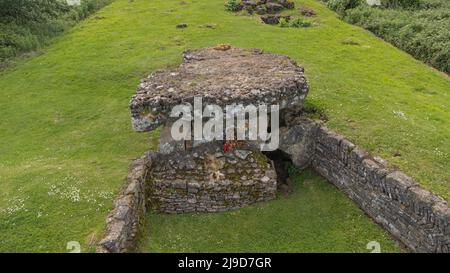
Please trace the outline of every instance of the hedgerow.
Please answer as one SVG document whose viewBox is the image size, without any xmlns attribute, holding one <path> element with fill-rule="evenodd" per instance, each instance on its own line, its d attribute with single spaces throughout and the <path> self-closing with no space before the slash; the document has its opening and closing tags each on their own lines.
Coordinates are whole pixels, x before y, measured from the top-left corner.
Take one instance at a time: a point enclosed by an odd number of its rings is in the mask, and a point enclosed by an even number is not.
<svg viewBox="0 0 450 273">
<path fill-rule="evenodd" d="M 36 50 L 46 45 L 50 38 L 54 37 L 100 8 L 111 2 L 113 0 L 82 0 L 80 6 L 69 6 L 65 0 L 0 0 L 0 62 L 23 53 Z"/>
<path fill-rule="evenodd" d="M 365 4 L 365 1 L 351 0 L 324 0 L 330 8 L 338 12 L 345 21 L 365 28 L 382 38 L 412 55 L 416 58 L 450 75 L 450 1 L 444 0 L 382 0 L 380 7 L 372 7 Z"/>
</svg>

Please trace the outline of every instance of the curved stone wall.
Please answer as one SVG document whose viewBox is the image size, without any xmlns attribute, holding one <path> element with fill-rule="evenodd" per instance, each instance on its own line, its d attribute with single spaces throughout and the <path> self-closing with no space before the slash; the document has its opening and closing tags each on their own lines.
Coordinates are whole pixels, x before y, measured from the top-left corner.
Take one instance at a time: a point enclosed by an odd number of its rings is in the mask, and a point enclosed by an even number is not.
<svg viewBox="0 0 450 273">
<path fill-rule="evenodd" d="M 166 155 L 161 154 L 152 166 L 151 174 L 147 177 L 148 204 L 157 211 L 165 213 L 212 212 L 218 212 L 241 208 L 260 201 L 267 201 L 275 198 L 277 187 L 276 173 L 270 161 L 258 150 L 247 148 L 239 148 L 225 153 L 220 145 L 205 144 L 188 151 L 180 151 Z"/>
</svg>

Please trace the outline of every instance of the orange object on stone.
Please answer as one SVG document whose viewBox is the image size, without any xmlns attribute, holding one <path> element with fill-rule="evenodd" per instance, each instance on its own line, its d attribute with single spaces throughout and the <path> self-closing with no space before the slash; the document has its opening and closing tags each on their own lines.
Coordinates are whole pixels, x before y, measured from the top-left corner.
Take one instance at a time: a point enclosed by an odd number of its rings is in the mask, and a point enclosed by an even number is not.
<svg viewBox="0 0 450 273">
<path fill-rule="evenodd" d="M 217 50 L 226 51 L 232 48 L 230 47 L 232 46 L 225 44 L 219 44 L 215 46 L 214 49 Z"/>
</svg>

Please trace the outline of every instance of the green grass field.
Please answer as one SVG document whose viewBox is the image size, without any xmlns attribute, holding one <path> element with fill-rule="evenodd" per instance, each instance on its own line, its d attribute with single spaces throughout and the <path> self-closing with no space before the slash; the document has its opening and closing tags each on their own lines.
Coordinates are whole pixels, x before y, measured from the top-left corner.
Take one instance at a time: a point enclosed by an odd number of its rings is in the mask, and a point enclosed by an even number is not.
<svg viewBox="0 0 450 273">
<path fill-rule="evenodd" d="M 415 178 L 425 187 L 450 200 L 450 118 L 449 103 L 450 81 L 448 77 L 432 69 L 366 31 L 340 21 L 335 14 L 315 0 L 296 0 L 297 5 L 306 4 L 318 11 L 317 26 L 302 29 L 282 28 L 261 24 L 256 17 L 239 16 L 223 11 L 224 0 L 118 0 L 56 39 L 40 56 L 19 62 L 15 68 L 0 73 L 0 251 L 65 252 L 67 241 L 80 241 L 84 251 L 89 251 L 103 232 L 106 216 L 127 172 L 127 168 L 133 158 L 141 156 L 154 142 L 150 136 L 133 132 L 130 125 L 128 103 L 141 78 L 153 70 L 180 64 L 182 50 L 226 43 L 241 47 L 257 47 L 273 52 L 286 54 L 304 65 L 311 88 L 307 103 L 324 111 L 328 117 L 328 125 L 375 154 L 380 155 Z M 187 29 L 176 29 L 175 25 L 182 22 L 190 24 Z M 216 29 L 206 28 L 205 24 L 216 24 Z M 360 45 L 348 44 L 349 39 Z"/>
<path fill-rule="evenodd" d="M 389 236 L 383 229 L 371 221 L 355 204 L 336 188 L 313 172 L 308 170 L 292 178 L 294 189 L 293 194 L 286 196 L 280 194 L 276 200 L 265 203 L 261 203 L 239 210 L 224 213 L 212 214 L 195 214 L 175 215 L 149 214 L 140 250 L 144 252 L 363 252 L 371 252 L 367 249 L 367 245 L 371 240 L 380 243 L 381 252 L 400 252 L 401 248 Z"/>
</svg>

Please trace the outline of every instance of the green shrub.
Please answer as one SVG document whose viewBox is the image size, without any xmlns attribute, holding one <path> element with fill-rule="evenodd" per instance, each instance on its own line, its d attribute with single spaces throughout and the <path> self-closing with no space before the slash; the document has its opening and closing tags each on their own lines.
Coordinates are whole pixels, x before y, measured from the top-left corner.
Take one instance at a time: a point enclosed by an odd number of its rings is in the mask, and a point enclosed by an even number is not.
<svg viewBox="0 0 450 273">
<path fill-rule="evenodd" d="M 35 22 L 41 22 L 46 21 L 53 18 L 56 18 L 60 15 L 68 11 L 70 8 L 65 1 L 49 0 L 0 0 L 0 22 L 4 23 L 7 22 L 14 21 L 21 25 L 34 23 Z"/>
<path fill-rule="evenodd" d="M 284 18 L 280 18 L 279 25 L 279 26 L 284 28 L 289 27 L 290 27 L 290 25 L 288 21 Z"/>
<path fill-rule="evenodd" d="M 295 18 L 297 19 L 293 19 L 290 23 L 290 27 L 297 28 L 304 28 L 312 26 L 312 23 L 308 21 L 304 21 L 304 20 L 300 18 Z"/>
<path fill-rule="evenodd" d="M 0 61 L 17 56 L 19 54 L 31 51 L 36 50 L 46 45 L 51 38 L 57 36 L 65 30 L 112 1 L 113 0 L 82 0 L 81 6 L 71 6 L 67 5 L 66 1 L 58 0 L 0 0 Z"/>
<path fill-rule="evenodd" d="M 348 0 L 330 0 L 325 1 L 330 8 L 337 9 L 345 21 L 362 27 L 370 31 L 401 49 L 409 53 L 418 59 L 446 73 L 450 74 L 450 1 L 444 0 L 383 0 L 381 8 L 358 5 L 352 8 L 348 8 Z M 333 5 L 339 2 L 342 6 Z"/>
<path fill-rule="evenodd" d="M 386 8 L 417 8 L 421 6 L 422 5 L 422 1 L 420 0 L 381 0 L 381 5 Z"/>
<path fill-rule="evenodd" d="M 225 5 L 225 9 L 228 11 L 232 12 L 236 12 L 240 10 L 241 9 L 241 5 L 236 1 L 238 0 L 228 0 L 228 1 Z"/>
<path fill-rule="evenodd" d="M 333 10 L 340 14 L 344 14 L 347 9 L 351 9 L 356 7 L 360 5 L 365 1 L 363 0 L 327 0 L 323 1 L 326 2 L 328 7 Z"/>
</svg>

